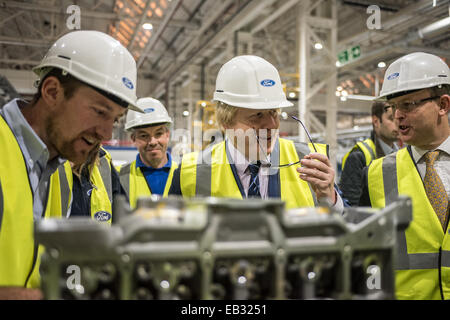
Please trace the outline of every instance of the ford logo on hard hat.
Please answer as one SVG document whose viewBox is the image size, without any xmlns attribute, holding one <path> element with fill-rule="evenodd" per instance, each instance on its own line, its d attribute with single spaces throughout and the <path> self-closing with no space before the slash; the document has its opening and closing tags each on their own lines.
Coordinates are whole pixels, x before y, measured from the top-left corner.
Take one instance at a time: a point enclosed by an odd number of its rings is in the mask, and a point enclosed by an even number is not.
<svg viewBox="0 0 450 320">
<path fill-rule="evenodd" d="M 98 221 L 105 222 L 110 220 L 112 216 L 111 214 L 105 211 L 99 211 L 95 213 L 94 218 L 94 219 Z"/>
<path fill-rule="evenodd" d="M 151 113 L 155 111 L 155 109 L 153 108 L 146 108 L 145 110 L 144 108 L 144 113 Z"/>
<path fill-rule="evenodd" d="M 261 85 L 265 87 L 271 87 L 275 85 L 276 84 L 274 80 L 268 79 L 263 80 L 261 81 Z"/>
<path fill-rule="evenodd" d="M 398 71 L 397 73 L 392 73 L 394 74 L 389 75 L 387 79 L 389 80 L 393 80 L 397 78 L 399 75 Z"/>
<path fill-rule="evenodd" d="M 133 89 L 134 87 L 134 86 L 131 80 L 125 77 L 124 78 L 123 76 L 122 81 L 127 88 L 129 89 Z"/>
</svg>

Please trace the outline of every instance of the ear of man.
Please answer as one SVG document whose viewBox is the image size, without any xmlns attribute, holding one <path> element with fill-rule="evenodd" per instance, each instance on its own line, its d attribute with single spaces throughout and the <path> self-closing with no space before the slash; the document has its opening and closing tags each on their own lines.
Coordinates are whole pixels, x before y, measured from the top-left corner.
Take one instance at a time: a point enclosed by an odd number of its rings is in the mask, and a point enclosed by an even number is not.
<svg viewBox="0 0 450 320">
<path fill-rule="evenodd" d="M 380 120 L 376 115 L 372 115 L 372 122 L 374 129 L 378 129 L 380 125 Z"/>
<path fill-rule="evenodd" d="M 51 76 L 46 78 L 42 84 L 41 89 L 41 98 L 45 104 L 49 107 L 53 108 L 60 102 L 64 99 L 64 90 L 59 80 L 55 76 Z"/>
<path fill-rule="evenodd" d="M 448 95 L 443 95 L 440 99 L 439 105 L 440 107 L 440 112 L 443 116 L 449 113 L 450 113 L 450 96 Z"/>
</svg>

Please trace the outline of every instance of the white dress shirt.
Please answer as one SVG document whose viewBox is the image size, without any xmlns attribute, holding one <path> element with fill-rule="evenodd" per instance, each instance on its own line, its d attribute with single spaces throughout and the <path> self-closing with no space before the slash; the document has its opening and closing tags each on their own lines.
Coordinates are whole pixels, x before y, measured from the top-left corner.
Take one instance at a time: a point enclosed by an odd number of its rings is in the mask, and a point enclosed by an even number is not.
<svg viewBox="0 0 450 320">
<path fill-rule="evenodd" d="M 426 164 L 425 160 L 423 156 L 429 151 L 433 151 L 440 150 L 439 154 L 434 164 L 434 167 L 441 180 L 443 184 L 449 199 L 450 199 L 450 135 L 440 146 L 433 150 L 424 150 L 414 146 L 411 147 L 414 161 L 416 164 L 420 175 L 423 181 L 426 173 Z"/>
</svg>

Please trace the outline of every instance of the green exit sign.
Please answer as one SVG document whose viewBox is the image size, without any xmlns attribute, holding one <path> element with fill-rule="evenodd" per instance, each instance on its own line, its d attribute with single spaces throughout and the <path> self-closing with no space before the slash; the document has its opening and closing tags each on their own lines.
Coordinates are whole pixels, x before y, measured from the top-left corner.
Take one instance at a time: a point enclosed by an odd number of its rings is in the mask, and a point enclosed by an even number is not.
<svg viewBox="0 0 450 320">
<path fill-rule="evenodd" d="M 361 50 L 359 45 L 357 45 L 346 50 L 342 51 L 338 54 L 338 60 L 340 63 L 342 65 L 359 58 L 361 54 Z"/>
</svg>

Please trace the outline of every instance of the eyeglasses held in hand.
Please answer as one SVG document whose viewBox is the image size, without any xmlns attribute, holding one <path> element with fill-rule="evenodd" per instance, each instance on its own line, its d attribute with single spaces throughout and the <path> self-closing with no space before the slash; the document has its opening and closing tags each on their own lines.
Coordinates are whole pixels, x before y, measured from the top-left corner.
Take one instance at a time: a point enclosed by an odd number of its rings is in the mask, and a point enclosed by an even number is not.
<svg viewBox="0 0 450 320">
<path fill-rule="evenodd" d="M 296 117 L 291 115 L 291 119 L 292 118 L 300 123 L 304 129 L 316 153 L 317 152 L 318 152 L 314 143 L 309 132 L 306 127 L 300 119 Z M 293 165 L 297 164 L 301 162 L 301 160 L 295 162 L 287 164 L 283 164 L 278 166 L 270 166 L 271 169 L 277 169 L 289 167 Z M 258 144 L 260 148 L 264 153 L 266 157 L 266 160 L 268 160 L 267 154 L 262 148 L 259 142 L 259 139 L 255 132 L 255 134 L 256 138 L 258 142 Z"/>
</svg>

